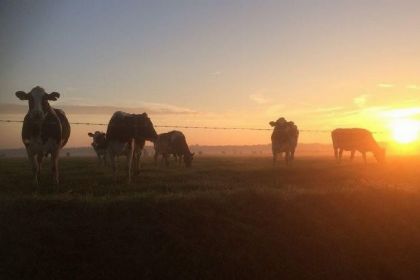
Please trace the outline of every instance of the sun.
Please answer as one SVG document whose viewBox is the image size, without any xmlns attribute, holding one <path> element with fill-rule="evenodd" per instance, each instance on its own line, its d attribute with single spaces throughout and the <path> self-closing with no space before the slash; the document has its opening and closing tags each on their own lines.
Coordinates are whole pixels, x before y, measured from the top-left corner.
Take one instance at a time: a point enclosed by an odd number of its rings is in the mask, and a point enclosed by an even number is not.
<svg viewBox="0 0 420 280">
<path fill-rule="evenodd" d="M 390 125 L 393 139 L 397 142 L 403 144 L 407 144 L 413 142 L 417 140 L 419 136 L 420 126 L 420 122 L 412 120 L 406 119 L 400 119 L 392 121 Z"/>
</svg>

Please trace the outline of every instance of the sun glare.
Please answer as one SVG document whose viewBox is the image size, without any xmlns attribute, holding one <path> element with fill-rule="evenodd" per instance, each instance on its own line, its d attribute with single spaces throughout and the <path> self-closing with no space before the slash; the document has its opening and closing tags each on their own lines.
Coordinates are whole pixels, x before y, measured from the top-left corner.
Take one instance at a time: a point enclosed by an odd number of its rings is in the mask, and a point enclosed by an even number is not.
<svg viewBox="0 0 420 280">
<path fill-rule="evenodd" d="M 419 136 L 420 126 L 420 122 L 412 120 L 404 119 L 400 119 L 393 121 L 391 124 L 392 136 L 395 141 L 402 144 L 407 144 L 413 142 L 417 140 Z"/>
</svg>

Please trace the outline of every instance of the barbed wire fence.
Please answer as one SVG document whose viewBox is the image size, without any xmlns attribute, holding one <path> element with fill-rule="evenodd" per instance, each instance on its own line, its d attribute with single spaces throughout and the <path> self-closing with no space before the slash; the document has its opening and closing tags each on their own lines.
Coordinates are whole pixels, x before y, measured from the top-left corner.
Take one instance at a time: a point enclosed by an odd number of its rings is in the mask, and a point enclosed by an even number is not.
<svg viewBox="0 0 420 280">
<path fill-rule="evenodd" d="M 244 127 L 230 127 L 208 126 L 197 126 L 175 125 L 154 125 L 154 127 L 161 128 L 165 128 L 196 129 L 219 130 L 237 130 L 260 131 L 272 131 L 272 128 L 266 128 Z M 99 126 L 107 126 L 107 123 L 83 122 L 70 122 L 71 125 Z M 318 130 L 312 129 L 299 129 L 299 132 L 312 133 L 331 133 L 332 129 L 330 130 L 322 129 Z M 18 120 L 0 119 L 0 123 L 22 123 L 24 120 Z M 377 134 L 382 134 L 386 132 L 382 131 L 371 131 L 372 133 Z"/>
</svg>

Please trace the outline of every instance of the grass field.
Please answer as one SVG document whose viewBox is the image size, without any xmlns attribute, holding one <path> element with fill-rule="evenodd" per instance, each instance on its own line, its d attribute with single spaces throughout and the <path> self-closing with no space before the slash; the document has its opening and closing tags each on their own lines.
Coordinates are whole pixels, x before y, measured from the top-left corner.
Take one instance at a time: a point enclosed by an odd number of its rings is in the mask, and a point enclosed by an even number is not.
<svg viewBox="0 0 420 280">
<path fill-rule="evenodd" d="M 169 169 L 157 168 L 149 161 L 144 162 L 142 170 L 131 185 L 123 184 L 123 173 L 120 184 L 114 184 L 109 169 L 97 166 L 95 158 L 62 158 L 60 164 L 62 183 L 58 189 L 49 183 L 49 170 L 46 162 L 39 189 L 32 188 L 29 164 L 26 159 L 0 159 L 0 279 L 420 279 L 420 158 L 390 158 L 384 166 L 372 162 L 365 165 L 360 161 L 338 165 L 330 158 L 298 158 L 293 166 L 272 168 L 270 158 L 262 157 L 235 158 L 223 157 L 198 157 L 190 170 L 172 165 Z"/>
</svg>

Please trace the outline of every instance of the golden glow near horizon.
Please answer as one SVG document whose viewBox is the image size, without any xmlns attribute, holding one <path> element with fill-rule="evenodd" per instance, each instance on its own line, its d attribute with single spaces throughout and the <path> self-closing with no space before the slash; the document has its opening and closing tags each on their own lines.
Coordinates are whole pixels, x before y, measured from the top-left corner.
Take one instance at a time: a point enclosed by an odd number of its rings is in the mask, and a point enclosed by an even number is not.
<svg viewBox="0 0 420 280">
<path fill-rule="evenodd" d="M 406 144 L 410 144 L 419 141 L 420 124 L 420 120 L 415 119 L 420 113 L 420 108 L 416 107 L 410 108 L 398 108 L 386 111 L 381 114 L 389 120 L 389 125 L 390 133 L 392 140 L 401 145 Z"/>
<path fill-rule="evenodd" d="M 418 140 L 420 128 L 420 123 L 417 121 L 412 120 L 408 119 L 400 119 L 398 120 L 392 121 L 390 125 L 392 132 L 392 136 L 395 141 L 401 144 L 406 144 L 411 143 L 417 140 Z"/>
<path fill-rule="evenodd" d="M 331 145 L 330 131 L 336 128 L 358 127 L 371 130 L 379 145 L 420 154 L 420 142 L 417 130 L 420 119 L 420 23 L 418 15 L 420 1 L 326 1 L 251 1 L 128 1 L 123 5 L 115 5 L 115 1 L 53 1 L 35 1 L 0 1 L 0 16 L 7 25 L 3 25 L 0 33 L 9 39 L 1 47 L 0 54 L 4 67 L 0 67 L 0 119 L 22 120 L 27 110 L 27 103 L 18 100 L 14 93 L 19 90 L 28 91 L 36 85 L 44 87 L 47 92 L 58 91 L 62 97 L 50 105 L 64 110 L 71 122 L 107 123 L 114 111 L 121 110 L 132 113 L 147 112 L 161 134 L 175 128 L 161 126 L 174 125 L 181 127 L 191 145 L 246 145 L 269 144 L 271 131 L 268 123 L 281 117 L 296 123 L 300 130 L 299 143 L 319 143 Z M 0 148 L 22 147 L 20 132 L 21 123 L 1 123 L 0 128 Z M 68 147 L 89 146 L 91 140 L 86 133 L 96 130 L 106 131 L 106 125 L 100 126 L 73 125 Z M 265 130 L 209 130 L 184 128 L 188 126 L 237 127 L 261 128 Z"/>
</svg>

